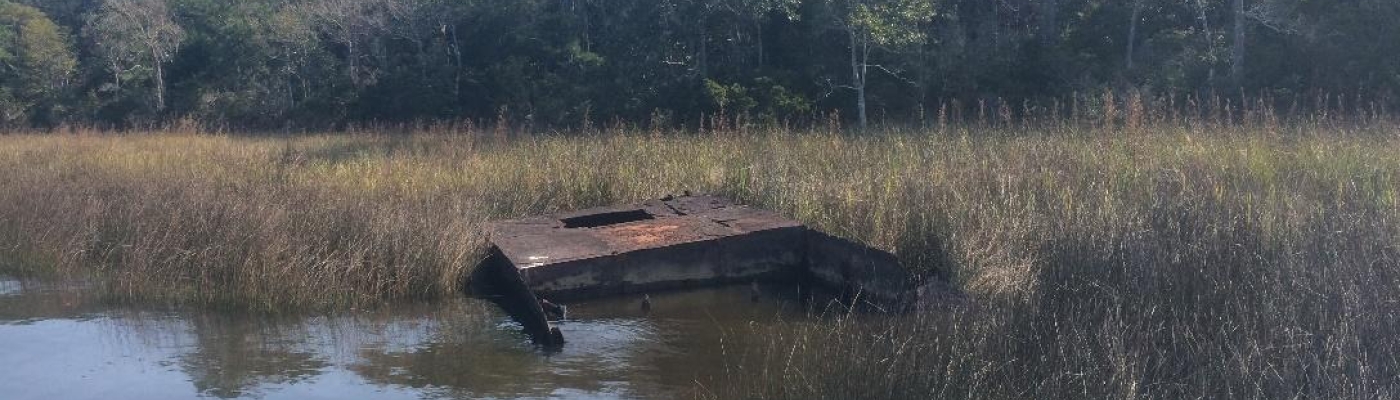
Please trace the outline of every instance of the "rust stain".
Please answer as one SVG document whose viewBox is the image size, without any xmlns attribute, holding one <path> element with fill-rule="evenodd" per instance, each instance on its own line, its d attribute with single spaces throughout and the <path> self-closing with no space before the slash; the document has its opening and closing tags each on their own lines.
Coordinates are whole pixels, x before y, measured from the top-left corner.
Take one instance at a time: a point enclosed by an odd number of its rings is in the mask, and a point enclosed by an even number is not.
<svg viewBox="0 0 1400 400">
<path fill-rule="evenodd" d="M 607 228 L 604 237 L 611 243 L 632 246 L 646 246 L 657 243 L 675 241 L 689 235 L 679 231 L 680 226 L 675 224 L 641 224 L 637 225 L 626 225 Z"/>
</svg>

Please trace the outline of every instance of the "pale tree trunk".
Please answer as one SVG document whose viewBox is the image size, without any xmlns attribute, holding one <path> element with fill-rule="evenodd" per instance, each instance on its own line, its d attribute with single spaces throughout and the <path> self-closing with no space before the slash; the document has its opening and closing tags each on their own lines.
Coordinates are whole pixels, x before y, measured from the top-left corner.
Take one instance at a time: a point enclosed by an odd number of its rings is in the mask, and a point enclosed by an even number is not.
<svg viewBox="0 0 1400 400">
<path fill-rule="evenodd" d="M 1243 0 L 1233 0 L 1234 22 L 1233 44 L 1231 54 L 1231 78 L 1234 85 L 1240 86 L 1243 81 L 1246 39 L 1245 34 L 1245 9 Z"/>
<path fill-rule="evenodd" d="M 165 96 L 166 87 L 164 79 L 163 68 L 163 61 L 154 48 L 152 52 L 154 63 L 156 86 L 156 105 L 157 111 L 164 111 L 166 105 Z"/>
<path fill-rule="evenodd" d="M 353 85 L 357 87 L 360 85 L 357 70 L 357 57 L 358 59 L 355 49 L 354 39 L 346 40 L 347 49 L 348 75 Z"/>
<path fill-rule="evenodd" d="M 123 69 L 119 63 L 114 61 L 109 63 L 111 67 L 111 71 L 113 72 L 113 77 L 116 91 L 120 91 L 123 83 L 122 79 L 122 75 Z"/>
<path fill-rule="evenodd" d="M 454 87 L 453 91 L 454 99 L 460 100 L 462 67 L 463 62 L 459 39 L 457 33 L 457 27 L 454 22 L 450 28 L 452 44 L 452 50 L 454 61 Z"/>
</svg>

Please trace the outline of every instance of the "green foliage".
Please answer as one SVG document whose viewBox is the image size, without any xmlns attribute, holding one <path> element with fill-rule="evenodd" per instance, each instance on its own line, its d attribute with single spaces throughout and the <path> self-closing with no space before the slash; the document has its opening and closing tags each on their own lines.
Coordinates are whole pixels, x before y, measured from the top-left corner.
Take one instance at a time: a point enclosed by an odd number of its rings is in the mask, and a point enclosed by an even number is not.
<svg viewBox="0 0 1400 400">
<path fill-rule="evenodd" d="M 860 1 L 853 6 L 847 22 L 868 33 L 875 43 L 882 46 L 908 46 L 923 43 L 927 38 L 926 32 L 921 29 L 921 24 L 926 23 L 934 16 L 933 1 L 927 0 L 890 0 L 888 1 Z"/>
<path fill-rule="evenodd" d="M 1231 76 L 1234 12 L 1226 3 L 1206 1 L 986 0 L 526 0 L 502 2 L 431 0 L 7 0 L 0 38 L 6 125 L 98 124 L 115 126 L 187 119 L 251 128 L 343 126 L 347 123 L 466 119 L 543 127 L 610 121 L 644 122 L 660 110 L 672 122 L 693 126 L 715 111 L 785 119 L 837 113 L 855 120 L 857 104 L 868 104 L 870 114 L 895 122 L 927 114 L 931 106 L 958 98 L 962 113 L 978 113 L 975 105 L 1002 97 L 1009 103 L 1044 103 L 1108 89 L 1144 91 L 1151 97 L 1270 97 L 1278 109 L 1298 101 L 1318 109 L 1318 95 L 1345 94 L 1353 111 L 1363 103 L 1395 107 L 1391 94 L 1400 89 L 1400 28 L 1389 22 L 1400 16 L 1400 3 L 1380 0 L 1337 2 L 1303 0 L 1251 0 L 1242 15 L 1246 42 L 1241 80 Z M 84 37 L 76 48 L 68 38 Z"/>
<path fill-rule="evenodd" d="M 706 79 L 705 86 L 706 93 L 714 104 L 719 110 L 724 111 L 726 110 L 738 113 L 746 113 L 753 109 L 756 105 L 756 101 L 748 95 L 748 90 L 743 86 L 738 84 L 724 85 L 712 80 Z"/>
<path fill-rule="evenodd" d="M 706 95 L 714 110 L 725 114 L 740 115 L 751 115 L 766 121 L 773 121 L 802 116 L 811 111 L 812 107 L 810 100 L 789 90 L 768 77 L 758 77 L 748 86 L 738 83 L 725 84 L 709 79 L 704 82 Z"/>
<path fill-rule="evenodd" d="M 576 65 L 582 68 L 596 68 L 604 65 L 605 60 L 600 54 L 583 49 L 580 45 L 578 41 L 572 41 L 567 46 L 567 51 L 569 55 L 569 59 Z"/>
<path fill-rule="evenodd" d="M 0 125 L 8 126 L 50 123 L 64 113 L 64 107 L 58 103 L 64 95 L 77 66 L 77 61 L 72 52 L 67 35 L 43 13 L 36 8 L 0 0 Z"/>
</svg>

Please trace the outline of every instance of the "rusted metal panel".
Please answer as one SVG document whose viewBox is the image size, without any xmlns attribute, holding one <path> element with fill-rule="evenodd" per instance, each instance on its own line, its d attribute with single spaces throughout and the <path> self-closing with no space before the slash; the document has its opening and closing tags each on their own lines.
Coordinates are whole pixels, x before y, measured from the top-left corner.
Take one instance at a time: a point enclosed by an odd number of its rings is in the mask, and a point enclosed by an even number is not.
<svg viewBox="0 0 1400 400">
<path fill-rule="evenodd" d="M 771 212 L 732 203 L 722 198 L 703 196 L 686 196 L 646 202 L 635 206 L 609 207 L 494 223 L 490 226 L 493 243 L 510 263 L 518 268 L 532 290 L 543 296 L 562 299 L 604 296 L 639 291 L 751 279 L 788 274 L 801 265 L 803 250 L 792 244 L 801 242 L 806 230 L 801 224 Z"/>
</svg>

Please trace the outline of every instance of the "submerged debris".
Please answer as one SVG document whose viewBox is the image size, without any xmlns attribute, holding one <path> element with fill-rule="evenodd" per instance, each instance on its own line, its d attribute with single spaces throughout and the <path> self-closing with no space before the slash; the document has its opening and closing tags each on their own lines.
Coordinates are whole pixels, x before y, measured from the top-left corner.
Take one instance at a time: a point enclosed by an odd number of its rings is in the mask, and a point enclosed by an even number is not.
<svg viewBox="0 0 1400 400">
<path fill-rule="evenodd" d="M 651 291 L 750 281 L 752 301 L 760 299 L 759 280 L 798 282 L 805 300 L 814 285 L 838 290 L 846 299 L 860 299 L 886 310 L 903 310 L 914 304 L 918 294 L 912 277 L 894 255 L 810 229 L 772 212 L 740 205 L 718 197 L 685 194 L 627 206 L 609 207 L 490 223 L 492 246 L 490 255 L 474 272 L 472 282 L 478 293 L 486 293 L 522 324 L 527 332 L 544 344 L 558 344 L 547 320 L 563 307 L 537 296 L 566 301 Z M 642 309 L 647 313 L 652 307 L 649 296 L 643 296 Z"/>
</svg>

